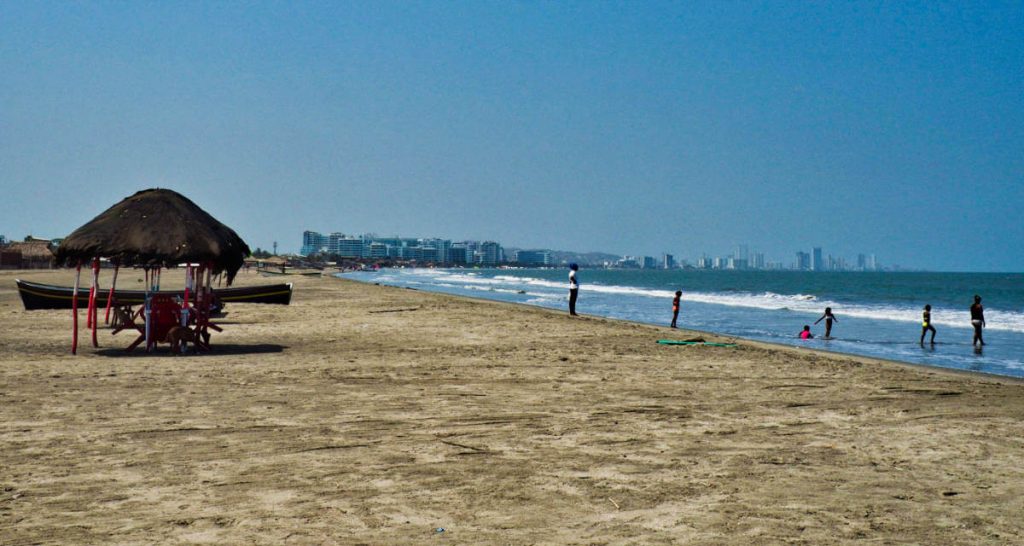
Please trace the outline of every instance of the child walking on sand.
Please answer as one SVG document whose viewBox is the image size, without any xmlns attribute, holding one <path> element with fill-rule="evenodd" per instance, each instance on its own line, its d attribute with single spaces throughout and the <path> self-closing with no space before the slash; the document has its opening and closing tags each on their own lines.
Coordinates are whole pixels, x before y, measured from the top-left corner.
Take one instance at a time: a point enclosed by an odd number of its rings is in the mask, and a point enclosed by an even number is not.
<svg viewBox="0 0 1024 546">
<path fill-rule="evenodd" d="M 675 293 L 675 296 L 672 303 L 673 307 L 673 315 L 670 327 L 673 328 L 677 328 L 677 320 L 680 308 L 680 304 L 681 296 L 682 292 L 677 290 Z"/>
<path fill-rule="evenodd" d="M 824 339 L 828 339 L 831 338 L 831 333 L 832 325 L 833 321 L 838 322 L 838 319 L 833 316 L 831 307 L 826 307 L 823 316 L 818 319 L 814 324 L 817 325 L 821 320 L 825 319 L 825 332 Z"/>
<path fill-rule="evenodd" d="M 931 322 L 931 307 L 930 304 L 924 307 L 922 323 L 922 329 L 920 341 L 920 345 L 923 346 L 925 335 L 930 329 L 931 332 L 931 338 L 930 342 L 933 346 L 935 343 L 934 339 L 936 334 L 936 330 Z"/>
</svg>

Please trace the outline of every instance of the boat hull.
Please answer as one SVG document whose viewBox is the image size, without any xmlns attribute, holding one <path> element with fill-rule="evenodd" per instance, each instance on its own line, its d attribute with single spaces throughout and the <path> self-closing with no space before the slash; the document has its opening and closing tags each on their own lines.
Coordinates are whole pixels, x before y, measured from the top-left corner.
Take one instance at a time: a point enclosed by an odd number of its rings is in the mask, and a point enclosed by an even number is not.
<svg viewBox="0 0 1024 546">
<path fill-rule="evenodd" d="M 291 282 L 267 285 L 220 288 L 214 289 L 214 293 L 222 303 L 252 303 L 289 305 L 293 288 Z M 49 285 L 16 279 L 18 290 L 26 310 L 53 309 L 72 309 L 73 287 Z M 145 301 L 145 290 L 115 290 L 114 301 L 119 304 L 138 305 Z M 80 288 L 77 298 L 79 307 L 84 308 L 88 305 L 89 287 Z M 96 297 L 98 307 L 106 307 L 110 287 L 100 290 Z M 183 297 L 184 290 L 177 291 L 160 291 L 161 294 Z"/>
</svg>

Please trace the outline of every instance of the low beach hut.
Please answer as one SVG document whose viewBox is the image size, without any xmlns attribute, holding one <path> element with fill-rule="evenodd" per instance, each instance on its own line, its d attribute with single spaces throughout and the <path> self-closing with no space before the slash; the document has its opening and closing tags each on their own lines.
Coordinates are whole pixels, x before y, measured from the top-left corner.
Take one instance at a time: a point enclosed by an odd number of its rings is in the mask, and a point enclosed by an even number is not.
<svg viewBox="0 0 1024 546">
<path fill-rule="evenodd" d="M 54 261 L 54 255 L 50 241 L 32 238 L 31 237 L 22 242 L 13 242 L 2 250 L 11 256 L 0 261 L 0 265 L 7 265 L 15 268 L 28 269 L 51 268 Z"/>
<path fill-rule="evenodd" d="M 181 316 L 182 325 L 194 324 L 198 345 L 208 348 L 209 328 L 220 329 L 209 323 L 209 311 L 212 298 L 212 277 L 223 273 L 229 286 L 249 253 L 249 248 L 236 232 L 217 220 L 190 200 L 178 193 L 168 189 L 150 189 L 138 192 L 116 204 L 73 232 L 62 241 L 56 252 L 56 263 L 77 269 L 75 289 L 77 295 L 82 265 L 91 266 L 92 274 L 87 324 L 92 330 L 93 345 L 98 346 L 96 339 L 97 310 L 95 305 L 100 259 L 107 259 L 115 266 L 107 311 L 108 319 L 119 267 L 135 267 L 145 269 L 147 297 L 144 309 L 145 331 L 131 348 L 144 339 L 148 351 L 159 338 L 153 330 L 150 293 L 158 291 L 160 274 L 163 269 L 185 265 L 186 288 Z M 72 353 L 77 351 L 78 325 L 77 296 L 73 300 L 73 332 Z M 189 305 L 190 290 L 194 296 L 194 306 Z"/>
</svg>

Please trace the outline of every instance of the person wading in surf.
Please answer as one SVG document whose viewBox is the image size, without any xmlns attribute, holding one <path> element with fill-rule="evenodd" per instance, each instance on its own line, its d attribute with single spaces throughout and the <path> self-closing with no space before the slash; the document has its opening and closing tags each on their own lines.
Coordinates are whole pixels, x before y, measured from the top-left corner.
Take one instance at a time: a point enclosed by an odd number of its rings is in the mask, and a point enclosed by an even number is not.
<svg viewBox="0 0 1024 546">
<path fill-rule="evenodd" d="M 569 312 L 572 317 L 577 315 L 575 308 L 578 295 L 579 286 L 577 278 L 578 265 L 574 263 L 570 264 L 569 281 Z"/>
<path fill-rule="evenodd" d="M 813 324 L 817 325 L 821 320 L 825 319 L 825 333 L 824 338 L 829 338 L 832 336 L 830 335 L 833 321 L 838 322 L 838 319 L 833 316 L 831 307 L 827 307 L 824 312 L 824 314 Z"/>
<path fill-rule="evenodd" d="M 974 295 L 974 303 L 970 308 L 971 318 L 971 322 L 974 329 L 974 336 L 972 345 L 979 346 L 985 346 L 982 335 L 982 329 L 986 326 L 983 309 L 981 302 L 981 297 L 978 295 Z"/>
<path fill-rule="evenodd" d="M 934 346 L 935 340 L 936 330 L 931 322 L 931 307 L 930 304 L 924 307 L 922 323 L 922 329 L 920 341 L 920 345 L 923 346 L 926 333 L 930 330 L 931 332 L 931 338 L 930 343 Z"/>
</svg>

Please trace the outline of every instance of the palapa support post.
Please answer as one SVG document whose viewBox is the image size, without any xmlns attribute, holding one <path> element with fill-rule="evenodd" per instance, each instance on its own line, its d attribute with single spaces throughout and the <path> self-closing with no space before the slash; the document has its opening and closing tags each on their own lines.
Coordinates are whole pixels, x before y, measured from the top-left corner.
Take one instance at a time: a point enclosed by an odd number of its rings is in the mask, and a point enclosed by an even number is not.
<svg viewBox="0 0 1024 546">
<path fill-rule="evenodd" d="M 204 264 L 200 263 L 196 267 L 194 273 L 195 280 L 193 289 L 195 298 L 195 302 L 194 306 L 195 312 L 195 329 L 196 339 L 195 344 L 197 348 L 206 349 L 206 345 L 202 341 L 201 333 L 203 329 L 204 315 L 203 309 L 205 304 L 206 299 L 203 287 L 203 279 L 205 272 Z"/>
<path fill-rule="evenodd" d="M 91 329 L 92 325 L 92 311 L 94 299 L 96 291 L 96 278 L 95 271 L 92 271 L 90 288 L 87 300 L 87 321 L 86 325 L 87 329 Z"/>
<path fill-rule="evenodd" d="M 115 262 L 114 270 L 110 289 L 108 295 L 105 314 L 105 324 L 110 324 L 110 314 L 111 308 L 113 304 L 114 294 L 117 278 L 118 273 L 119 265 Z"/>
<path fill-rule="evenodd" d="M 152 278 L 153 284 L 150 291 L 150 300 L 152 301 L 152 296 L 159 291 L 161 268 L 158 264 L 153 272 Z M 147 340 L 151 350 L 155 348 L 157 344 L 160 340 L 152 338 L 157 334 L 155 324 L 152 324 L 152 303 L 150 305 L 150 318 L 151 325 L 149 331 L 148 340 Z"/>
<path fill-rule="evenodd" d="M 151 299 L 152 277 L 153 275 L 148 267 L 145 268 L 146 289 L 144 307 L 145 332 L 144 333 L 146 345 L 146 351 L 151 352 L 151 319 Z"/>
<path fill-rule="evenodd" d="M 81 262 L 79 261 L 76 268 L 76 273 L 72 297 L 73 330 L 72 354 L 77 354 L 78 330 L 78 292 L 80 280 Z"/>
<path fill-rule="evenodd" d="M 99 289 L 99 273 L 100 265 L 99 258 L 94 258 L 92 266 L 93 276 L 89 311 L 91 330 L 91 335 L 93 347 L 98 347 L 97 334 L 98 310 L 97 301 L 97 297 Z"/>
<path fill-rule="evenodd" d="M 184 296 L 182 304 L 181 319 L 181 327 L 187 327 L 189 322 L 189 302 L 190 290 L 192 287 L 192 272 L 193 272 L 191 264 L 186 264 L 185 273 L 185 281 Z"/>
<path fill-rule="evenodd" d="M 201 295 L 201 299 L 197 299 L 197 319 L 196 326 L 197 340 L 201 340 L 202 346 L 205 350 L 209 350 L 210 346 L 210 336 L 209 332 L 210 322 L 210 309 L 212 302 L 212 272 L 214 265 L 212 262 L 201 265 L 196 278 L 200 280 L 200 284 L 196 289 L 197 295 Z"/>
</svg>

